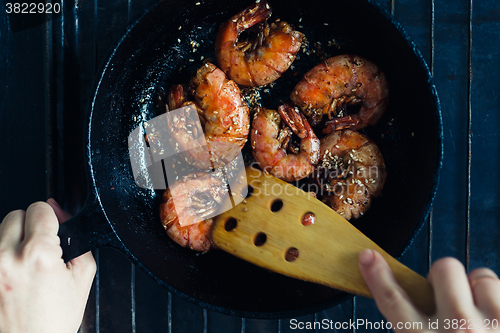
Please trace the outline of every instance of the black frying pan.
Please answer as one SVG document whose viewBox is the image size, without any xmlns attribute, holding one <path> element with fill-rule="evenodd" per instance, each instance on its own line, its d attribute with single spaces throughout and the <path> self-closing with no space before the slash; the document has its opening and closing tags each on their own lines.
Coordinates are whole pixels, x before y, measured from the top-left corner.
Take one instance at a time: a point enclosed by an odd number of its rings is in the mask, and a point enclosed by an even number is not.
<svg viewBox="0 0 500 333">
<path fill-rule="evenodd" d="M 180 296 L 202 306 L 232 315 L 259 318 L 270 318 L 300 316 L 332 306 L 350 297 L 345 293 L 318 285 L 288 278 L 256 267 L 221 251 L 201 255 L 178 246 L 167 237 L 159 222 L 158 207 L 161 192 L 139 188 L 133 179 L 126 138 L 140 123 L 158 115 L 157 95 L 172 84 L 187 82 L 195 69 L 202 65 L 201 56 L 213 58 L 214 40 L 219 24 L 252 2 L 232 0 L 189 2 L 167 0 L 158 4 L 132 27 L 119 42 L 104 68 L 98 82 L 88 116 L 86 144 L 86 157 L 90 194 L 85 206 L 77 216 L 61 226 L 60 234 L 66 260 L 93 248 L 106 245 L 116 247 L 163 285 Z M 391 93 L 388 111 L 377 126 L 365 129 L 365 133 L 379 145 L 386 160 L 388 177 L 382 196 L 374 201 L 368 213 L 353 224 L 393 256 L 399 257 L 411 243 L 427 217 L 436 191 L 442 160 L 442 126 L 438 97 L 427 67 L 415 45 L 396 22 L 365 0 L 313 0 L 305 1 L 275 0 L 271 2 L 274 17 L 288 21 L 304 32 L 311 43 L 320 41 L 328 54 L 354 53 L 370 59 L 381 67 L 388 77 Z M 319 62 L 318 57 L 302 55 L 263 100 L 266 106 L 276 107 L 280 99 L 285 99 L 303 74 Z M 189 42 L 192 38 L 200 44 L 194 54 Z M 333 39 L 341 47 L 325 46 Z"/>
</svg>

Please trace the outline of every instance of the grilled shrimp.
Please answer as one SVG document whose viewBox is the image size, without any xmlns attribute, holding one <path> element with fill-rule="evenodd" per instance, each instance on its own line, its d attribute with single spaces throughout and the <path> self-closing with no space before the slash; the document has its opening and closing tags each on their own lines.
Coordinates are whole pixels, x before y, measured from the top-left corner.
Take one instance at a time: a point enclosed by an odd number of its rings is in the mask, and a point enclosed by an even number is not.
<svg viewBox="0 0 500 333">
<path fill-rule="evenodd" d="M 340 129 L 347 128 L 357 130 L 371 125 L 375 125 L 382 116 L 387 106 L 388 100 L 388 85 L 384 73 L 371 61 L 355 55 L 340 55 L 328 59 L 316 66 L 304 75 L 303 79 L 297 84 L 290 96 L 291 100 L 310 118 L 311 123 L 314 127 L 319 124 L 325 115 L 327 116 L 326 126 L 323 131 L 324 134 Z M 347 111 L 360 108 L 358 112 L 350 115 Z"/>
<path fill-rule="evenodd" d="M 329 134 L 320 140 L 320 160 L 316 169 L 314 175 L 323 192 L 322 201 L 348 220 L 352 218 L 356 219 L 363 215 L 370 207 L 372 197 L 377 197 L 381 194 L 387 175 L 384 159 L 377 145 L 366 136 L 356 131 L 344 129 Z"/>
<path fill-rule="evenodd" d="M 214 248 L 210 233 L 213 225 L 213 218 L 210 218 L 217 210 L 227 190 L 222 180 L 210 174 L 201 172 L 187 175 L 168 188 L 163 194 L 160 206 L 160 218 L 168 236 L 181 246 L 190 248 L 197 251 L 206 252 Z"/>
<path fill-rule="evenodd" d="M 289 104 L 279 106 L 278 113 L 277 111 L 259 107 L 254 116 L 250 137 L 253 155 L 260 168 L 268 172 L 278 178 L 288 181 L 293 181 L 303 179 L 312 173 L 314 169 L 314 165 L 318 162 L 319 152 L 319 140 L 311 128 L 305 117 L 300 111 Z M 293 147 L 291 140 L 292 133 L 295 133 L 301 139 L 300 143 L 300 147 Z"/>
<path fill-rule="evenodd" d="M 296 53 L 300 50 L 303 34 L 294 30 L 288 23 L 278 20 L 270 25 L 267 21 L 271 15 L 271 8 L 266 1 L 260 1 L 240 12 L 222 24 L 217 35 L 215 45 L 215 52 L 217 63 L 230 79 L 243 86 L 261 86 L 271 83 L 281 76 L 290 66 L 295 59 Z M 257 35 L 254 39 L 241 39 L 240 34 L 246 30 L 259 23 Z"/>
<path fill-rule="evenodd" d="M 181 116 L 171 118 L 168 123 L 172 141 L 180 155 L 184 156 L 187 162 L 203 170 L 220 167 L 229 163 L 238 155 L 247 140 L 250 126 L 250 122 L 248 106 L 242 99 L 240 89 L 234 81 L 228 80 L 223 72 L 213 64 L 207 63 L 198 70 L 196 75 L 187 86 L 183 85 L 174 85 L 171 89 L 168 96 L 168 104 L 170 111 L 185 106 L 185 113 Z"/>
</svg>

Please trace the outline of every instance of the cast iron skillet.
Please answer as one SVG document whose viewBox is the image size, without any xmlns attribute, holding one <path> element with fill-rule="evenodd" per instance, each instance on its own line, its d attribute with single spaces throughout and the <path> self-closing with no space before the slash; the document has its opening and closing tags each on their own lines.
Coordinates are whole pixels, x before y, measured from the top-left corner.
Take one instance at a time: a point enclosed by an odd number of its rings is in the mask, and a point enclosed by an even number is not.
<svg viewBox="0 0 500 333">
<path fill-rule="evenodd" d="M 192 0 L 188 6 L 185 2 L 165 0 L 157 5 L 127 31 L 112 53 L 99 78 L 88 116 L 86 132 L 86 160 L 91 192 L 84 208 L 76 217 L 61 226 L 60 234 L 66 260 L 99 246 L 113 246 L 120 250 L 161 284 L 182 297 L 207 308 L 237 316 L 259 318 L 295 317 L 330 307 L 347 299 L 349 295 L 333 289 L 285 277 L 259 268 L 220 251 L 200 255 L 176 245 L 165 234 L 158 217 L 158 208 L 161 192 L 139 188 L 133 179 L 126 138 L 139 124 L 158 115 L 157 95 L 174 83 L 185 83 L 202 63 L 200 57 L 213 57 L 213 43 L 219 24 L 248 5 L 251 1 L 218 0 Z M 436 191 L 442 160 L 442 124 L 438 97 L 427 67 L 419 52 L 403 30 L 393 19 L 366 0 L 310 0 L 306 1 L 272 0 L 273 18 L 281 18 L 305 33 L 310 42 L 310 49 L 314 49 L 313 43 L 320 41 L 327 54 L 354 53 L 367 58 L 378 64 L 386 74 L 390 84 L 390 103 L 387 113 L 376 127 L 368 128 L 364 132 L 380 146 L 386 161 L 389 176 L 382 196 L 374 201 L 368 213 L 353 224 L 393 256 L 399 257 L 411 243 L 427 217 Z M 319 57 L 303 55 L 294 63 L 294 68 L 279 79 L 269 95 L 264 94 L 264 105 L 275 108 L 281 99 L 285 99 L 303 74 L 319 62 Z M 193 54 L 190 39 L 201 44 Z M 334 46 L 326 46 L 334 39 Z"/>
</svg>

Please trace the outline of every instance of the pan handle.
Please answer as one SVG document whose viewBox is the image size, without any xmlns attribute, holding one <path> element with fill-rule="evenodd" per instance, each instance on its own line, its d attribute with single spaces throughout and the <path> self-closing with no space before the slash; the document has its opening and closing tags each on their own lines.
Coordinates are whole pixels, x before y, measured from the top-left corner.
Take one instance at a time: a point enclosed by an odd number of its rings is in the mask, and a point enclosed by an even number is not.
<svg viewBox="0 0 500 333">
<path fill-rule="evenodd" d="M 59 226 L 58 234 L 63 252 L 62 259 L 66 262 L 96 248 L 109 244 L 116 237 L 113 231 L 99 205 L 96 199 L 87 200 L 83 208 L 79 211 L 77 215 Z"/>
</svg>

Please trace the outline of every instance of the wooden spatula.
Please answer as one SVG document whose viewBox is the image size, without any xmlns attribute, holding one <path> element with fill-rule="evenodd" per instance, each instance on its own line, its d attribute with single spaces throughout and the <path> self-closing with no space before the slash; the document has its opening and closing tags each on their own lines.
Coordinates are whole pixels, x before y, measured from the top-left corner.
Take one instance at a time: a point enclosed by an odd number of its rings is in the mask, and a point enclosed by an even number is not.
<svg viewBox="0 0 500 333">
<path fill-rule="evenodd" d="M 425 278 L 400 263 L 329 207 L 305 192 L 291 185 L 253 167 L 246 168 L 248 185 L 252 193 L 242 203 L 216 217 L 212 235 L 213 240 L 217 247 L 240 258 L 267 269 L 287 276 L 325 285 L 351 293 L 368 297 L 372 296 L 362 277 L 358 267 L 358 256 L 362 250 L 368 248 L 378 250 L 387 261 L 399 283 L 416 305 L 426 314 L 434 313 L 435 308 L 432 288 Z M 315 214 L 315 223 L 311 225 L 302 225 L 303 216 L 309 213 Z M 238 193 L 242 188 L 237 189 L 233 186 L 232 191 Z M 241 187 L 248 186 L 245 182 Z"/>
</svg>

